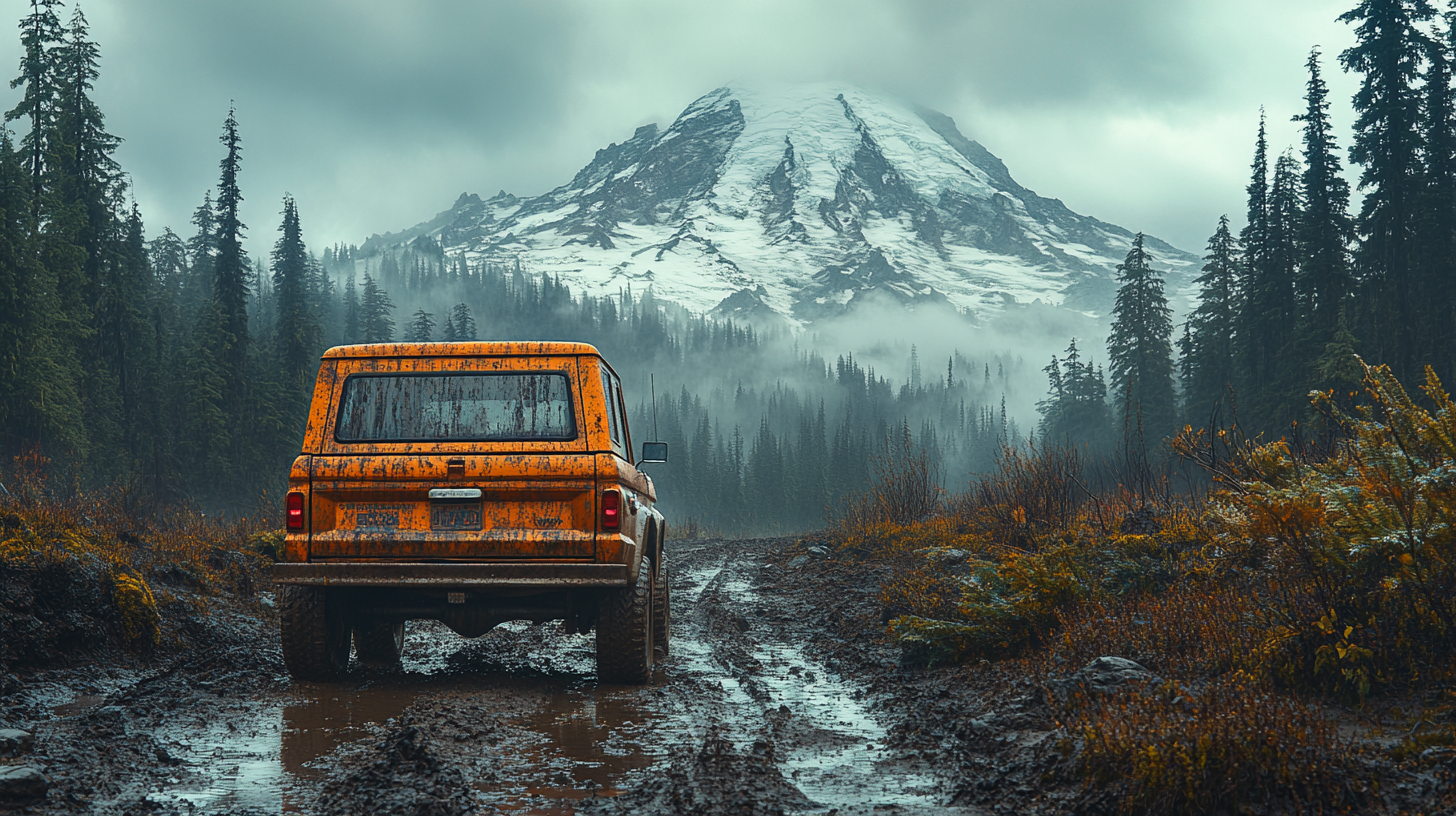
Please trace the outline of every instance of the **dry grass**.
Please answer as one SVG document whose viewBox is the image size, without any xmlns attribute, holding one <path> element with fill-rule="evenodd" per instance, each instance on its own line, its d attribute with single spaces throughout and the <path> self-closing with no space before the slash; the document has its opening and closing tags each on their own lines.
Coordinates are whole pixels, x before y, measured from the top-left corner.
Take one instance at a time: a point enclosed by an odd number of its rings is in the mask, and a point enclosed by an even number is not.
<svg viewBox="0 0 1456 816">
<path fill-rule="evenodd" d="M 873 455 L 868 467 L 871 475 L 869 488 L 857 497 L 846 502 L 835 528 L 846 532 L 883 525 L 904 525 L 925 521 L 940 509 L 944 493 L 939 484 L 941 475 L 929 452 L 915 444 L 906 427 Z"/>
<path fill-rule="evenodd" d="M 1076 702 L 1063 708 L 1065 726 L 1081 747 L 1079 761 L 1088 778 L 1112 792 L 1115 808 L 1131 812 L 1235 812 L 1256 801 L 1293 812 L 1339 810 L 1370 794 L 1354 770 L 1363 762 L 1322 712 L 1341 704 L 1359 706 L 1371 695 L 1432 693 L 1456 684 L 1456 408 L 1433 375 L 1423 388 L 1429 406 L 1417 404 L 1383 368 L 1366 368 L 1366 408 L 1353 416 L 1326 400 L 1317 401 L 1336 437 L 1316 451 L 1283 442 L 1253 443 L 1232 431 L 1210 439 L 1190 430 L 1174 442 L 1177 453 L 1211 471 L 1214 491 L 1198 504 L 1166 488 L 1088 490 L 1084 464 L 1073 450 L 1049 448 L 1005 452 L 1000 470 L 950 498 L 929 518 L 892 520 L 881 512 L 849 516 L 830 536 L 846 556 L 888 560 L 894 572 L 881 590 L 890 636 L 933 662 L 1013 658 L 1041 677 L 1067 676 L 1101 655 L 1136 659 L 1169 682 L 1164 688 Z M 1456 741 L 1456 725 L 1436 719 L 1418 722 L 1397 758 Z"/>
<path fill-rule="evenodd" d="M 1368 792 L 1354 746 L 1319 710 L 1270 692 L 1264 684 L 1239 672 L 1193 686 L 1170 682 L 1154 689 L 1136 689 L 1108 697 L 1073 695 L 1063 727 L 1081 741 L 1080 767 L 1092 783 L 1117 794 L 1117 808 L 1120 812 L 1209 814 L 1251 812 L 1334 812 L 1361 802 Z"/>
<path fill-rule="evenodd" d="M 3 479 L 6 490 L 0 497 L 0 580 L 19 590 L 6 597 L 25 599 L 21 607 L 0 609 L 5 616 L 39 616 L 43 622 L 74 612 L 96 621 L 114 640 L 140 650 L 181 645 L 163 639 L 167 614 L 187 616 L 207 613 L 206 597 L 223 595 L 254 603 L 281 535 L 271 531 L 274 519 L 208 517 L 190 508 L 148 513 L 125 490 L 117 489 L 82 495 L 52 488 L 45 476 L 47 462 L 33 455 L 19 458 Z M 39 654 L 53 645 L 45 642 L 47 626 L 28 627 L 40 641 L 28 644 L 10 643 L 4 651 L 12 659 L 22 659 L 27 648 Z"/>
</svg>

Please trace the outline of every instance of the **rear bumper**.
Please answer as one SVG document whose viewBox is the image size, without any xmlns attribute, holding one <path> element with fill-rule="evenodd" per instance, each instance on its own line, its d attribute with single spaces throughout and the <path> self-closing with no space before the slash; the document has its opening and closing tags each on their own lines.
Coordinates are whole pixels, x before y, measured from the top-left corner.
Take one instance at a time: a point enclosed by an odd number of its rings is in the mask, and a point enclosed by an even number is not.
<svg viewBox="0 0 1456 816">
<path fill-rule="evenodd" d="M 629 566 L 621 564 L 579 563 L 436 563 L 346 562 L 342 563 L 278 563 L 273 566 L 272 577 L 275 583 L 338 587 L 380 587 L 502 589 L 536 589 L 543 590 L 628 587 Z"/>
</svg>

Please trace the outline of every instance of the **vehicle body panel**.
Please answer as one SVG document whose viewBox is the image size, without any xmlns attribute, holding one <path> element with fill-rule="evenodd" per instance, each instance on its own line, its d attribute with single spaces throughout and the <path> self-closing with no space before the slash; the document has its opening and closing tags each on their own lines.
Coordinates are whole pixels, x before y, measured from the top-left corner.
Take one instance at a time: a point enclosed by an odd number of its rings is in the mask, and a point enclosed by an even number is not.
<svg viewBox="0 0 1456 816">
<path fill-rule="evenodd" d="M 664 523 L 655 506 L 655 485 L 630 461 L 632 446 L 619 380 L 593 346 L 576 343 L 429 343 L 346 346 L 329 350 L 322 360 L 302 449 L 290 472 L 290 490 L 304 494 L 304 529 L 289 532 L 274 579 L 286 583 L 339 586 L 523 591 L 633 585 L 648 546 L 659 546 Z M 570 415 L 576 433 L 569 439 L 348 441 L 336 432 L 350 377 L 514 375 L 565 375 L 570 385 Z M 610 489 L 622 493 L 621 530 L 602 530 L 601 495 Z"/>
</svg>

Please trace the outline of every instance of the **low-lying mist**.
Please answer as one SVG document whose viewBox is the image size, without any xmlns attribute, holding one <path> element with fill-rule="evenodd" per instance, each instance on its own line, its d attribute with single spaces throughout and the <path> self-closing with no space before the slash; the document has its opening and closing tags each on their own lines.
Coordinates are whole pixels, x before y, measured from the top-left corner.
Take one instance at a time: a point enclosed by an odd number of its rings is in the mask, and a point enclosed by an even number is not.
<svg viewBox="0 0 1456 816">
<path fill-rule="evenodd" d="M 1010 302 L 998 314 L 975 317 L 944 303 L 907 306 L 888 296 L 859 296 L 847 312 L 798 329 L 784 323 L 754 326 L 690 312 L 644 291 L 625 289 L 614 297 L 577 296 L 550 277 L 447 257 L 426 250 L 357 258 L 326 253 L 325 270 L 344 313 L 360 300 L 366 274 L 389 298 L 394 328 L 388 339 L 420 339 L 418 313 L 430 314 L 430 339 L 445 340 L 444 323 L 463 306 L 473 318 L 476 339 L 574 340 L 595 344 L 624 379 L 634 443 L 658 438 L 671 444 L 670 463 L 646 466 L 658 483 L 664 508 L 678 525 L 725 532 L 791 531 L 820 526 L 867 483 L 873 458 L 928 451 L 942 485 L 954 489 L 993 468 L 1002 446 L 1022 444 L 1037 420 L 1036 403 L 1047 395 L 1046 363 L 1075 336 L 1083 349 L 1100 350 L 1102 331 L 1094 318 L 1061 307 Z M 362 335 L 361 316 L 342 313 L 325 320 L 331 344 L 382 339 Z"/>
</svg>

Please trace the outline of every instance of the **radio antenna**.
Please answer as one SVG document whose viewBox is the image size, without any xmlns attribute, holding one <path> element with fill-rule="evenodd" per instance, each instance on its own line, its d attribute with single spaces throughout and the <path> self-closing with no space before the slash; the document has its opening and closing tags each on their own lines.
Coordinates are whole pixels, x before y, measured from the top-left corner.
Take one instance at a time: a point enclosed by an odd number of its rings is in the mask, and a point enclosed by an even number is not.
<svg viewBox="0 0 1456 816">
<path fill-rule="evenodd" d="M 654 441 L 660 441 L 660 437 L 658 431 L 657 415 L 655 401 L 655 373 L 650 373 L 650 380 L 653 418 L 654 422 Z"/>
</svg>

